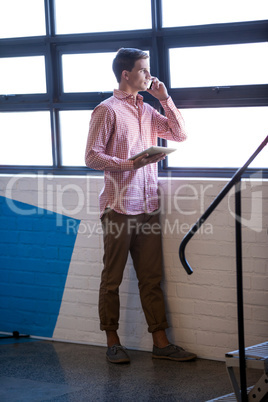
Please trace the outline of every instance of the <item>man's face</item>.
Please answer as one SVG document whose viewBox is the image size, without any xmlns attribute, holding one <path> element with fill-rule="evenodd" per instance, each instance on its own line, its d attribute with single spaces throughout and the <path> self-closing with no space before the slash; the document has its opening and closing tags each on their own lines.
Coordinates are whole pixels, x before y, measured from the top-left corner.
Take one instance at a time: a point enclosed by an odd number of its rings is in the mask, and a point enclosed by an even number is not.
<svg viewBox="0 0 268 402">
<path fill-rule="evenodd" d="M 134 66 L 132 70 L 128 73 L 128 84 L 133 90 L 138 92 L 141 91 L 145 91 L 151 78 L 150 71 L 149 63 L 149 59 L 140 59 L 136 61 Z"/>
</svg>

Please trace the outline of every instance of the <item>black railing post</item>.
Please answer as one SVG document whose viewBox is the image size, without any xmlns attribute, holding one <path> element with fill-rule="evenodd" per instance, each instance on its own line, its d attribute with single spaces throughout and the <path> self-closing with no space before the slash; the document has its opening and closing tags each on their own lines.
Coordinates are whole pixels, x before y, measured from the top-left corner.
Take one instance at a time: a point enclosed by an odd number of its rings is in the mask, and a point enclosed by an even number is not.
<svg viewBox="0 0 268 402">
<path fill-rule="evenodd" d="M 241 402 L 248 402 L 247 390 L 246 371 L 245 349 L 244 336 L 244 322 L 243 299 L 243 283 L 242 260 L 242 245 L 241 210 L 241 178 L 237 184 L 236 182 L 235 189 L 235 208 L 236 218 L 235 222 L 236 244 L 236 264 L 237 286 L 237 303 L 238 325 L 238 332 L 239 354 L 240 378 Z"/>
<path fill-rule="evenodd" d="M 242 250 L 241 205 L 241 177 L 249 165 L 268 143 L 268 135 L 243 166 L 239 169 L 237 171 L 230 181 L 222 190 L 203 214 L 195 224 L 191 228 L 184 237 L 179 248 L 179 256 L 182 264 L 186 271 L 189 275 L 193 273 L 193 271 L 185 256 L 185 250 L 186 246 L 190 240 L 226 195 L 234 185 L 236 190 L 235 192 L 236 234 L 236 254 L 237 288 L 237 303 L 238 325 L 239 360 L 240 370 L 240 395 L 239 402 L 248 402 L 246 375 L 246 363 L 244 337 L 244 322 L 243 299 L 243 286 L 242 263 Z"/>
</svg>

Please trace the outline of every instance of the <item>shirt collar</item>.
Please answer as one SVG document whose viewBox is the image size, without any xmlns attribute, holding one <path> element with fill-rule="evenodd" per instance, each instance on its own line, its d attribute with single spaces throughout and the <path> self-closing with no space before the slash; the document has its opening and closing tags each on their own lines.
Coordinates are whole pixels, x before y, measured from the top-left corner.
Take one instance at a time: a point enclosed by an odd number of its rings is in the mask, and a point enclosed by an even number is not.
<svg viewBox="0 0 268 402">
<path fill-rule="evenodd" d="M 134 97 L 130 94 L 124 91 L 118 89 L 114 89 L 113 94 L 116 98 L 121 100 L 126 99 L 130 99 Z M 139 94 L 137 96 L 137 101 L 143 101 L 143 96 Z"/>
</svg>

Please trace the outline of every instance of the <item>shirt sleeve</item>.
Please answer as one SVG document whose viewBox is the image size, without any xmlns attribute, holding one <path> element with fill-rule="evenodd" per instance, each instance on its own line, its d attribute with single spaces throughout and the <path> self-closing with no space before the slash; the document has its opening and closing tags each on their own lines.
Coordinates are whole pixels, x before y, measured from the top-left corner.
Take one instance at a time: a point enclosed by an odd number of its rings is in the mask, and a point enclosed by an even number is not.
<svg viewBox="0 0 268 402">
<path fill-rule="evenodd" d="M 176 107 L 170 95 L 166 100 L 160 102 L 165 112 L 165 116 L 164 116 L 156 111 L 157 117 L 157 124 L 158 136 L 165 139 L 179 142 L 183 141 L 187 139 L 187 135 L 186 133 L 184 120 L 180 112 Z"/>
<path fill-rule="evenodd" d="M 106 154 L 107 145 L 114 131 L 114 118 L 112 110 L 101 104 L 95 108 L 92 114 L 89 126 L 89 130 L 85 154 L 85 165 L 95 170 L 114 171 L 130 171 L 134 169 L 133 161 L 121 159 L 120 158 L 111 156 Z"/>
</svg>

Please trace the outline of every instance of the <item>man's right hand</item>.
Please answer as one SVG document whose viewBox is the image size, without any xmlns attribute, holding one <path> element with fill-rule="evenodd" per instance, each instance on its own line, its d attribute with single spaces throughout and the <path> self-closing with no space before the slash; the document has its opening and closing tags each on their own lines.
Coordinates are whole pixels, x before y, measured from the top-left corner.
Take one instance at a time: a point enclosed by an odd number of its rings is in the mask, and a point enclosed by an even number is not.
<svg viewBox="0 0 268 402">
<path fill-rule="evenodd" d="M 134 159 L 133 164 L 135 170 L 145 166 L 152 163 L 156 163 L 166 158 L 166 154 L 162 153 L 161 153 L 150 156 L 148 155 L 150 154 L 145 154 Z"/>
</svg>

